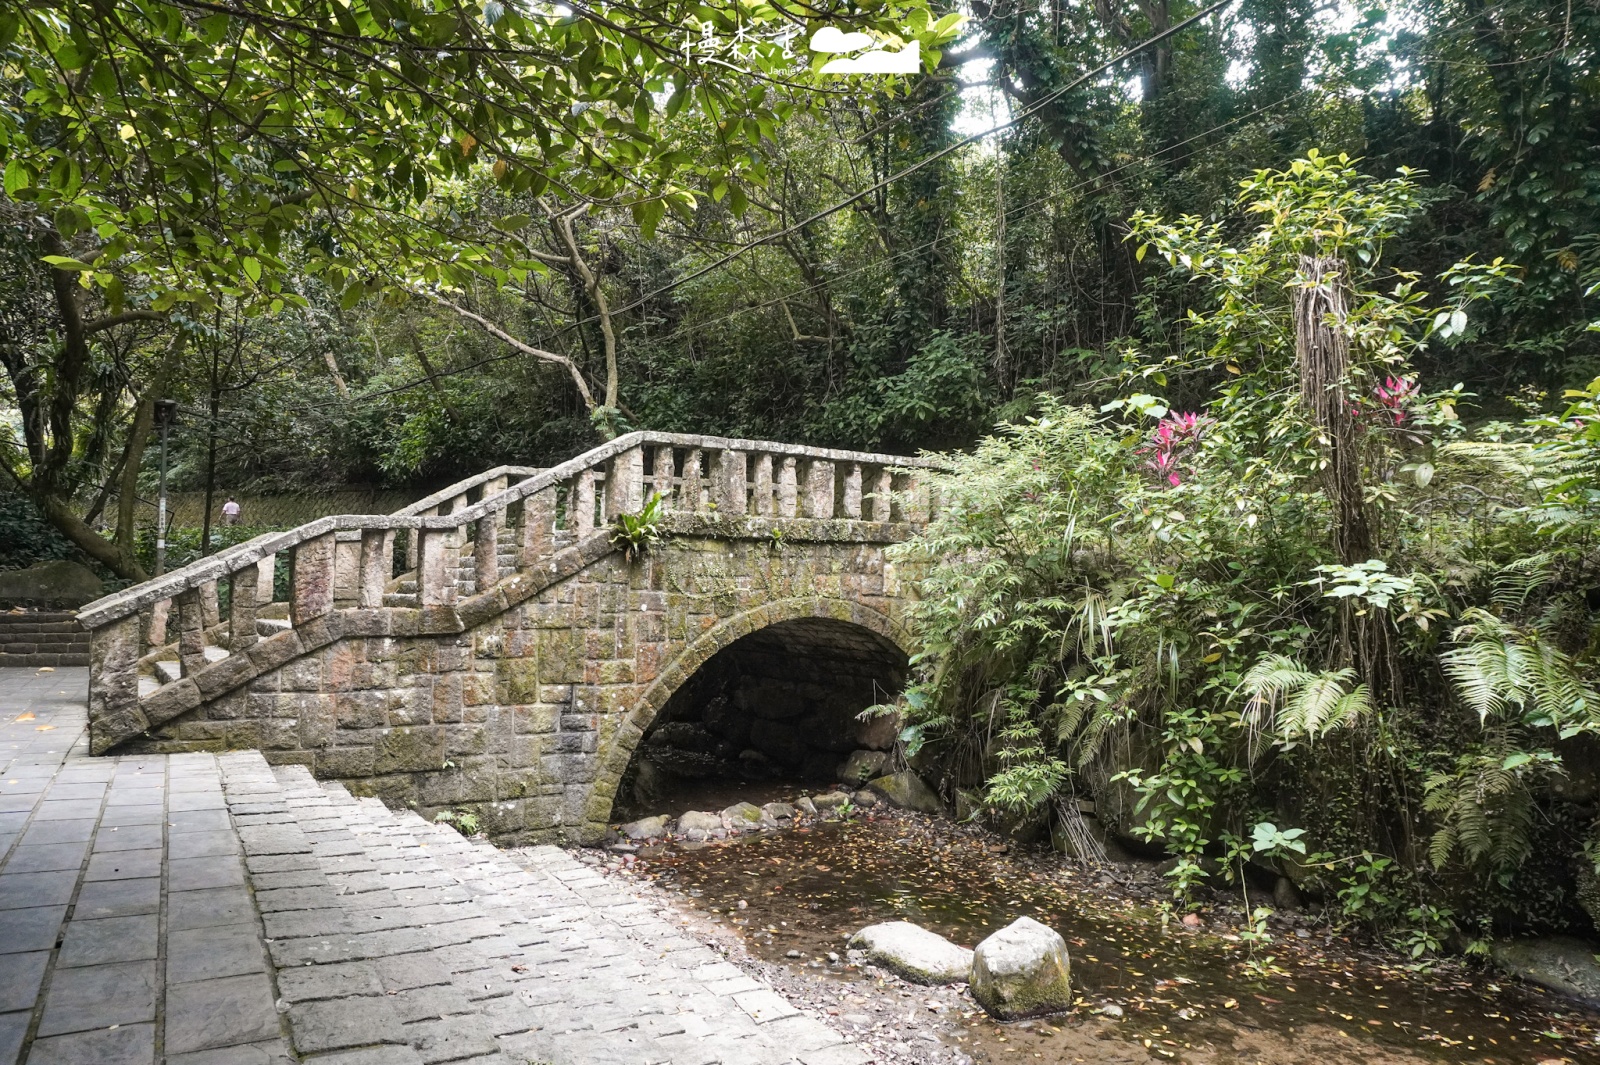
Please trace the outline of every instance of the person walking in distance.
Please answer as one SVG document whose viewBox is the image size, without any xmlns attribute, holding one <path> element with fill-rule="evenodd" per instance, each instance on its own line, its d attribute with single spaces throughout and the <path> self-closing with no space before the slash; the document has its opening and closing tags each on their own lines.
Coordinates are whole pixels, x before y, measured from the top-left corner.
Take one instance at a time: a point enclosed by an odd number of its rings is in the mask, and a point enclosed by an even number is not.
<svg viewBox="0 0 1600 1065">
<path fill-rule="evenodd" d="M 237 525 L 240 519 L 241 507 L 234 497 L 229 496 L 222 508 L 223 523 L 230 526 Z"/>
</svg>

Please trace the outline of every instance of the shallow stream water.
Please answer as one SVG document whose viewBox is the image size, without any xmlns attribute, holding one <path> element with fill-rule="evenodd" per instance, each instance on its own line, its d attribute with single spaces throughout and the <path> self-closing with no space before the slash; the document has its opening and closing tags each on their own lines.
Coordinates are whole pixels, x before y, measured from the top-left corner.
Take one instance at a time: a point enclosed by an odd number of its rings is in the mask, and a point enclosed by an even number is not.
<svg viewBox="0 0 1600 1065">
<path fill-rule="evenodd" d="M 966 1017 L 962 1047 L 978 1061 L 1084 1062 L 1084 1039 L 1057 1038 L 1093 1018 L 1100 1050 L 1145 1048 L 1143 1055 L 1097 1054 L 1099 1061 L 1151 1057 L 1210 1062 L 1289 1061 L 1548 1063 L 1600 1061 L 1600 1016 L 1545 992 L 1452 961 L 1423 972 L 1408 970 L 1399 955 L 1350 942 L 1308 922 L 1274 925 L 1271 942 L 1253 947 L 1238 938 L 1237 917 L 1219 908 L 1195 931 L 1163 918 L 1150 884 L 1134 891 L 1116 878 L 1044 856 L 1017 853 L 985 833 L 895 813 L 842 824 L 822 824 L 707 845 L 652 847 L 640 855 L 639 869 L 689 905 L 737 931 L 752 954 L 823 979 L 863 981 L 867 974 L 844 962 L 846 938 L 867 923 L 909 919 L 968 947 L 1019 916 L 1028 915 L 1057 929 L 1068 942 L 1078 1003 L 1074 1014 L 1026 1025 L 997 1025 L 975 1010 Z M 1098 1011 L 1123 1012 L 1111 1026 Z"/>
</svg>

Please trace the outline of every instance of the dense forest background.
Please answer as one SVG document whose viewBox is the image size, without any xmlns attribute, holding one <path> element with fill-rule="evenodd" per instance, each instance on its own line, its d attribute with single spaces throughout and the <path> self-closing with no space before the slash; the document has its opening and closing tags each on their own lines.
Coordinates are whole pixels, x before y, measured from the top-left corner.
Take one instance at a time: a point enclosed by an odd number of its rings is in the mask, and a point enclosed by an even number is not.
<svg viewBox="0 0 1600 1065">
<path fill-rule="evenodd" d="M 467 288 L 451 306 L 419 297 L 333 295 L 311 274 L 292 283 L 306 306 L 246 317 L 225 304 L 181 323 L 190 338 L 165 388 L 182 406 L 172 441 L 172 487 L 237 492 L 321 491 L 353 485 L 424 488 L 501 462 L 551 464 L 626 426 L 902 451 L 968 446 L 995 422 L 1025 414 L 1039 392 L 1097 405 L 1117 395 L 1131 354 L 1144 366 L 1191 357 L 1184 316 L 1193 287 L 1128 241 L 1130 215 L 1224 217 L 1241 178 L 1317 150 L 1348 153 L 1373 176 L 1414 168 L 1425 208 L 1386 249 L 1389 263 L 1431 277 L 1461 258 L 1502 256 L 1520 270 L 1454 342 L 1422 352 L 1416 366 L 1426 387 L 1466 386 L 1468 418 L 1591 379 L 1600 365 L 1588 288 L 1600 275 L 1600 96 L 1596 91 L 1600 12 L 1592 2 L 1413 0 L 1367 5 L 1247 0 L 1046 104 L 1037 114 L 810 225 L 793 225 L 878 179 L 1040 100 L 1099 62 L 1191 12 L 1178 0 L 1018 3 L 978 3 L 942 68 L 892 92 L 841 83 L 775 128 L 757 151 L 761 182 L 701 189 L 693 212 L 667 216 L 648 237 L 627 209 L 566 212 L 471 173 L 435 191 L 436 209 L 470 216 L 531 215 L 521 238 L 551 265 L 518 285 Z M 82 495 L 110 483 L 139 386 L 182 314 L 111 329 L 95 338 L 102 419 L 73 474 Z M 36 341 L 50 282 L 23 228 L 12 226 L 0 310 L 14 347 Z M 727 250 L 782 229 L 787 234 L 703 274 Z M 155 452 L 144 452 L 138 491 L 150 495 Z M 603 405 L 611 351 L 616 412 Z M 572 368 L 528 355 L 528 347 L 571 360 Z M 7 365 L 14 382 L 29 360 L 14 353 Z M 572 367 L 597 396 L 586 405 Z"/>
</svg>

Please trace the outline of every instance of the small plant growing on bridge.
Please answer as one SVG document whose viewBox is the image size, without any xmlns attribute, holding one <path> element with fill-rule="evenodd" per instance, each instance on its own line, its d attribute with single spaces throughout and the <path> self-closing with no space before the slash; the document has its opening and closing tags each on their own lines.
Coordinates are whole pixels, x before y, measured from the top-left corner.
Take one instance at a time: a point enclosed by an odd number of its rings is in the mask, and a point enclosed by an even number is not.
<svg viewBox="0 0 1600 1065">
<path fill-rule="evenodd" d="M 472 836 L 477 834 L 481 826 L 477 815 L 469 811 L 454 811 L 444 810 L 435 815 L 435 822 L 448 824 L 455 828 L 464 836 Z"/>
<path fill-rule="evenodd" d="M 615 519 L 611 540 L 612 544 L 622 550 L 626 559 L 630 562 L 649 551 L 662 540 L 661 523 L 661 493 L 655 492 L 637 514 L 619 514 Z"/>
</svg>

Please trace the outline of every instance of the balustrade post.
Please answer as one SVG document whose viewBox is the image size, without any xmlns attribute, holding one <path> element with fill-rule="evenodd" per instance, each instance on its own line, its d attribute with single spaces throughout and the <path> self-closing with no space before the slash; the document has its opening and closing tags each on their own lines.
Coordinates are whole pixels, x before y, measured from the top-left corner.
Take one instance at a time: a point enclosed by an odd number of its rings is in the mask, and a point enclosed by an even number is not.
<svg viewBox="0 0 1600 1065">
<path fill-rule="evenodd" d="M 758 516 L 769 517 L 774 514 L 774 502 L 773 456 L 765 453 L 756 457 L 753 481 L 753 501 L 752 512 Z"/>
<path fill-rule="evenodd" d="M 365 608 L 375 608 L 383 605 L 383 597 L 391 576 L 393 565 L 394 539 L 396 533 L 392 530 L 363 530 L 360 548 L 360 567 L 357 600 L 359 606 Z"/>
<path fill-rule="evenodd" d="M 556 492 L 555 486 L 551 486 L 524 497 L 520 549 L 520 568 L 532 568 L 553 551 Z"/>
<path fill-rule="evenodd" d="M 482 593 L 495 585 L 499 579 L 498 543 L 500 530 L 504 517 L 504 511 L 497 509 L 476 520 L 474 532 L 475 537 L 473 559 L 475 593 Z"/>
<path fill-rule="evenodd" d="M 852 463 L 846 469 L 843 484 L 843 517 L 858 520 L 862 517 L 862 500 L 863 472 L 860 464 Z"/>
<path fill-rule="evenodd" d="M 210 629 L 220 624 L 220 610 L 217 581 L 207 581 L 199 586 L 202 623 L 203 628 Z"/>
<path fill-rule="evenodd" d="M 419 602 L 423 607 L 453 604 L 458 598 L 457 575 L 459 560 L 453 529 L 422 529 L 421 534 L 421 558 L 418 574 L 418 590 Z"/>
<path fill-rule="evenodd" d="M 152 602 L 147 615 L 143 618 L 145 647 L 151 650 L 164 646 L 167 642 L 167 634 L 171 603 L 170 598 Z"/>
<path fill-rule="evenodd" d="M 903 518 L 908 522 L 918 524 L 926 523 L 931 516 L 932 509 L 930 493 L 926 485 L 919 481 L 915 475 L 907 476 L 901 495 L 901 507 Z"/>
<path fill-rule="evenodd" d="M 290 618 L 294 625 L 300 625 L 329 613 L 333 609 L 336 543 L 334 533 L 327 533 L 298 544 L 291 550 L 291 570 Z"/>
<path fill-rule="evenodd" d="M 726 449 L 718 452 L 715 459 L 712 481 L 714 496 L 719 513 L 732 517 L 743 517 L 747 512 L 747 491 L 748 487 L 747 454 L 741 451 Z"/>
<path fill-rule="evenodd" d="M 665 445 L 654 448 L 651 481 L 652 492 L 661 496 L 660 509 L 671 509 L 673 504 L 673 490 L 675 450 L 672 446 Z"/>
<path fill-rule="evenodd" d="M 405 570 L 409 572 L 417 569 L 420 563 L 420 534 L 418 529 L 413 528 L 406 530 Z"/>
<path fill-rule="evenodd" d="M 273 603 L 276 599 L 276 553 L 261 560 L 258 564 L 258 589 L 256 601 L 258 606 Z"/>
<path fill-rule="evenodd" d="M 835 487 L 834 483 L 835 469 L 833 462 L 813 458 L 808 464 L 803 501 L 805 517 L 826 520 L 834 517 Z"/>
<path fill-rule="evenodd" d="M 125 737 L 130 729 L 141 731 L 146 723 L 139 712 L 138 675 L 137 664 L 143 652 L 141 615 L 134 613 L 106 624 L 92 632 L 90 654 L 91 682 L 89 686 L 88 714 L 92 754 L 102 754 L 109 745 Z"/>
<path fill-rule="evenodd" d="M 259 588 L 259 564 L 250 564 L 230 575 L 229 634 L 228 650 L 232 653 L 239 653 L 254 645 L 258 640 L 256 621 L 257 595 Z"/>
<path fill-rule="evenodd" d="M 204 614 L 201 589 L 188 587 L 173 597 L 178 609 L 178 654 L 182 674 L 188 676 L 200 670 L 206 664 L 204 636 Z"/>
<path fill-rule="evenodd" d="M 790 456 L 783 459 L 779 470 L 778 487 L 778 516 L 786 518 L 799 517 L 798 463 L 795 457 Z"/>
<path fill-rule="evenodd" d="M 347 603 L 356 600 L 359 595 L 362 557 L 362 540 L 360 531 L 344 531 L 336 534 L 335 559 L 334 601 Z"/>
<path fill-rule="evenodd" d="M 894 500 L 894 475 L 887 470 L 881 469 L 872 476 L 872 521 L 888 521 L 893 510 Z"/>
<path fill-rule="evenodd" d="M 579 539 L 587 537 L 595 530 L 596 474 L 591 468 L 579 474 L 577 478 L 575 528 L 576 534 Z"/>
<path fill-rule="evenodd" d="M 682 510 L 693 512 L 704 509 L 704 495 L 701 477 L 701 463 L 702 453 L 699 448 L 687 450 L 683 464 L 679 497 Z"/>
<path fill-rule="evenodd" d="M 609 472 L 605 481 L 605 515 L 608 521 L 623 513 L 636 514 L 643 508 L 643 450 L 637 447 L 628 449 L 612 459 Z"/>
</svg>

